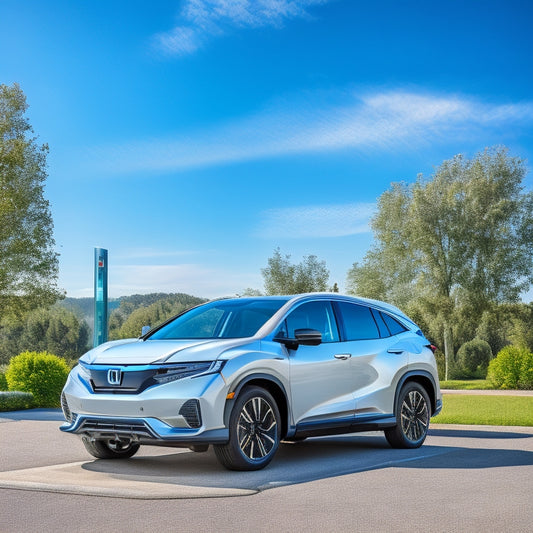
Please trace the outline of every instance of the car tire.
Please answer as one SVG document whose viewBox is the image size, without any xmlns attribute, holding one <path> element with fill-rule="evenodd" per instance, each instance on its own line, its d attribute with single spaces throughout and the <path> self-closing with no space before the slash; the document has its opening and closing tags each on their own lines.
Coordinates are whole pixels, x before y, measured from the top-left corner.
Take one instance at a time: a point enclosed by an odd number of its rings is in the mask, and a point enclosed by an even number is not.
<svg viewBox="0 0 533 533">
<path fill-rule="evenodd" d="M 136 454 L 140 447 L 140 445 L 132 442 L 126 443 L 115 440 L 91 440 L 89 437 L 83 436 L 82 441 L 87 451 L 93 456 L 99 459 L 112 459 L 129 458 Z"/>
<path fill-rule="evenodd" d="M 272 395 L 264 389 L 259 387 L 250 387 L 244 389 L 238 396 L 232 409 L 229 421 L 229 440 L 227 444 L 214 446 L 215 454 L 222 465 L 231 470 L 246 471 L 259 470 L 269 464 L 276 452 L 280 442 L 281 426 L 281 419 L 278 407 Z"/>
<path fill-rule="evenodd" d="M 398 396 L 395 413 L 397 424 L 396 426 L 385 430 L 385 436 L 390 445 L 394 448 L 418 448 L 423 444 L 428 432 L 431 413 L 431 406 L 428 394 L 424 387 L 418 383 L 414 382 L 407 382 L 401 389 Z"/>
</svg>

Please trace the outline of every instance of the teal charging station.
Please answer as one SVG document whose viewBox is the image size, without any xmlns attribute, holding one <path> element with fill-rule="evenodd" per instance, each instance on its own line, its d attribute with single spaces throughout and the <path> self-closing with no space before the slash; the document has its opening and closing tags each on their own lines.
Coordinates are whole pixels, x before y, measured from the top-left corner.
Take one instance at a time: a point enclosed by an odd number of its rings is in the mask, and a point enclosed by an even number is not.
<svg viewBox="0 0 533 533">
<path fill-rule="evenodd" d="M 94 275 L 94 329 L 93 346 L 95 347 L 107 341 L 108 333 L 108 250 L 101 248 L 95 248 L 94 253 L 95 268 Z"/>
</svg>

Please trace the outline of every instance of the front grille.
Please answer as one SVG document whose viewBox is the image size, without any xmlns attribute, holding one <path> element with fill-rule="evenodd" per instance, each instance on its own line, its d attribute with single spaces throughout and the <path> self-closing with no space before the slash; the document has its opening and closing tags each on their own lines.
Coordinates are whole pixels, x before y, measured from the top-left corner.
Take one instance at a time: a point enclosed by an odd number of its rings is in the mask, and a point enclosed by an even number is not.
<svg viewBox="0 0 533 533">
<path fill-rule="evenodd" d="M 117 435 L 126 435 L 131 436 L 152 438 L 156 436 L 145 423 L 140 421 L 130 422 L 112 420 L 92 419 L 87 419 L 82 422 L 78 431 L 81 432 L 85 432 L 93 434 L 97 434 L 101 437 L 113 437 Z"/>
<path fill-rule="evenodd" d="M 202 424 L 201 413 L 199 402 L 197 399 L 192 399 L 185 402 L 180 409 L 179 414 L 183 416 L 190 427 L 195 429 L 201 427 Z"/>
<path fill-rule="evenodd" d="M 161 371 L 158 367 L 147 370 L 123 370 L 119 371 L 119 382 L 116 384 L 109 383 L 108 378 L 109 367 L 105 367 L 100 370 L 95 366 L 90 369 L 91 378 L 90 382 L 94 392 L 99 393 L 130 394 L 138 394 L 150 387 L 158 383 L 152 377 Z"/>
</svg>

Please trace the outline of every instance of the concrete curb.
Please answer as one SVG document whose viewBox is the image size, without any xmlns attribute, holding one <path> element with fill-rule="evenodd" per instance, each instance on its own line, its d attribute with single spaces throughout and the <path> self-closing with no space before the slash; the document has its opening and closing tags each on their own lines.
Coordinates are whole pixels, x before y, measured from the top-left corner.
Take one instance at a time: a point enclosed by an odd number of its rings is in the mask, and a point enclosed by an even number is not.
<svg viewBox="0 0 533 533">
<path fill-rule="evenodd" d="M 533 390 L 467 390 L 461 390 L 445 389 L 441 389 L 442 394 L 476 395 L 497 396 L 533 396 Z"/>
</svg>

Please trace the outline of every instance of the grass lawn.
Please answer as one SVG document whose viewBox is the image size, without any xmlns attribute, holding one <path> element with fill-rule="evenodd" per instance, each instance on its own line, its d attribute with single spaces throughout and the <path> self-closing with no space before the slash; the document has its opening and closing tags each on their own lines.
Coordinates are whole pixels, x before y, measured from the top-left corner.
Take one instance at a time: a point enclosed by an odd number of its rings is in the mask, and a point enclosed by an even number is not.
<svg viewBox="0 0 533 533">
<path fill-rule="evenodd" d="M 451 380 L 445 381 L 441 379 L 440 384 L 441 389 L 458 390 L 493 390 L 494 387 L 490 381 L 486 380 L 478 379 L 472 380 Z"/>
<path fill-rule="evenodd" d="M 450 424 L 465 424 L 511 426 L 533 426 L 533 396 L 503 396 L 465 395 L 455 394 L 453 395 L 445 395 L 443 399 L 443 409 L 439 415 L 431 419 L 431 423 Z"/>
</svg>

